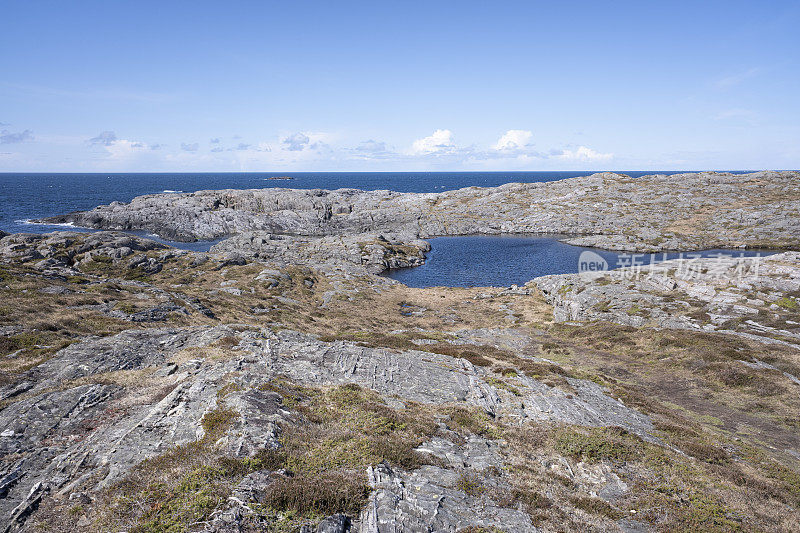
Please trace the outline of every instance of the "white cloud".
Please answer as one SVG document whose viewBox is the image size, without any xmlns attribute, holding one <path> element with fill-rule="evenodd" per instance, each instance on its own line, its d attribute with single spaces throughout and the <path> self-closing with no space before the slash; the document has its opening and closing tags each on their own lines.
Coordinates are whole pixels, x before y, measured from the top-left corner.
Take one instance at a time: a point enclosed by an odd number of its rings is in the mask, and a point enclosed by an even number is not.
<svg viewBox="0 0 800 533">
<path fill-rule="evenodd" d="M 109 146 L 114 143 L 117 139 L 116 135 L 114 131 L 102 131 L 99 135 L 88 140 L 89 143 L 95 145 L 100 145 Z"/>
<path fill-rule="evenodd" d="M 484 145 L 456 143 L 454 131 L 446 129 L 438 129 L 417 141 L 412 138 L 405 140 L 406 149 L 400 151 L 388 141 L 380 138 L 361 137 L 361 142 L 353 142 L 341 133 L 289 130 L 277 133 L 270 139 L 258 142 L 245 138 L 228 146 L 229 138 L 207 137 L 208 142 L 172 142 L 168 145 L 136 139 L 119 139 L 114 131 L 107 130 L 89 140 L 87 136 L 58 137 L 37 135 L 37 143 L 58 149 L 69 155 L 83 152 L 87 160 L 82 165 L 86 170 L 151 171 L 183 170 L 234 171 L 262 170 L 266 168 L 293 170 L 420 170 L 561 170 L 573 168 L 606 167 L 609 159 L 619 163 L 619 157 L 576 144 L 542 146 L 538 151 L 534 149 L 531 130 L 509 130 Z M 0 162 L 0 168 L 11 168 L 18 159 L 30 167 L 30 160 L 26 163 L 23 155 L 6 154 Z M 4 145 L 0 148 L 13 147 L 22 154 L 31 148 L 21 143 L 14 145 Z M 738 109 L 723 115 L 731 117 L 741 114 Z"/>
<path fill-rule="evenodd" d="M 600 161 L 606 161 L 612 159 L 615 155 L 612 153 L 601 153 L 584 146 L 580 146 L 574 150 L 563 150 L 554 156 L 555 158 L 564 160 L 593 162 Z"/>
<path fill-rule="evenodd" d="M 369 139 L 369 140 L 360 142 L 357 146 L 346 148 L 342 150 L 344 158 L 351 160 L 364 161 L 383 161 L 392 160 L 397 161 L 401 159 L 409 157 L 409 155 L 399 153 L 385 142 Z"/>
<path fill-rule="evenodd" d="M 33 140 L 33 132 L 30 130 L 26 130 L 17 133 L 13 133 L 7 130 L 3 130 L 0 133 L 0 144 L 10 144 L 19 143 L 31 140 Z"/>
<path fill-rule="evenodd" d="M 332 138 L 330 134 L 322 132 L 307 132 L 298 132 L 286 135 L 280 137 L 281 148 L 286 151 L 296 152 L 311 151 L 329 151 L 330 147 L 329 143 Z"/>
<path fill-rule="evenodd" d="M 377 141 L 371 139 L 363 142 L 353 149 L 359 152 L 374 153 L 384 153 L 390 151 L 386 143 Z"/>
<path fill-rule="evenodd" d="M 523 130 L 508 130 L 497 142 L 493 147 L 494 150 L 519 150 L 529 145 L 533 135 L 531 131 Z"/>
<path fill-rule="evenodd" d="M 139 150 L 146 149 L 148 146 L 140 142 L 121 139 L 118 139 L 104 146 L 112 159 L 122 159 L 128 157 Z"/>
<path fill-rule="evenodd" d="M 298 132 L 284 138 L 281 142 L 285 145 L 287 150 L 292 151 L 301 151 L 308 146 L 310 142 L 310 138 L 303 133 Z"/>
<path fill-rule="evenodd" d="M 144 142 L 117 138 L 114 132 L 110 131 L 105 131 L 96 137 L 89 140 L 89 144 L 101 146 L 108 155 L 110 160 L 127 160 L 133 158 L 135 154 L 145 151 L 155 151 L 163 149 L 166 146 L 162 144 L 148 144 Z M 152 160 L 153 156 L 148 156 L 148 160 Z"/>
<path fill-rule="evenodd" d="M 442 153 L 449 153 L 455 151 L 455 145 L 453 141 L 453 133 L 449 130 L 437 129 L 432 135 L 417 140 L 412 143 L 411 154 L 420 155 Z"/>
</svg>

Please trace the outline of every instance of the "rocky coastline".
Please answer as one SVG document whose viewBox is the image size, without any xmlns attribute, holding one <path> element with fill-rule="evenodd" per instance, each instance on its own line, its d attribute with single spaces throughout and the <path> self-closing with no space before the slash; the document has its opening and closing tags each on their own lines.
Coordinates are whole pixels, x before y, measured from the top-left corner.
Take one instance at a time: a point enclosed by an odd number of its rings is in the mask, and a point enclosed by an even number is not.
<svg viewBox="0 0 800 533">
<path fill-rule="evenodd" d="M 491 188 L 472 187 L 439 193 L 401 193 L 389 191 L 270 189 L 205 191 L 140 196 L 127 203 L 116 202 L 87 211 L 39 220 L 45 223 L 69 223 L 88 228 L 112 230 L 143 230 L 173 241 L 212 240 L 251 231 L 312 237 L 377 232 L 402 233 L 421 238 L 436 236 L 482 234 L 549 234 L 577 236 L 566 242 L 609 249 L 642 252 L 720 248 L 798 249 L 800 242 L 796 229 L 800 220 L 800 173 L 793 171 L 780 172 L 767 171 L 748 174 L 702 173 L 632 177 L 608 172 L 544 183 L 513 183 Z"/>
<path fill-rule="evenodd" d="M 800 252 L 800 172 L 764 172 L 740 175 L 707 173 L 631 178 L 611 172 L 541 184 L 514 184 L 433 194 L 275 189 L 150 195 L 41 221 L 73 224 L 103 231 L 0 235 L 0 531 L 150 531 L 376 533 L 391 531 L 481 532 L 576 531 L 794 531 L 800 515 Z M 654 267 L 536 278 L 522 287 L 413 289 L 377 274 L 386 269 L 420 265 L 428 249 L 427 236 L 542 232 L 574 235 L 567 242 L 636 252 L 746 247 L 787 250 L 765 258 L 666 262 Z M 180 242 L 227 237 L 205 253 L 184 251 L 124 232 L 141 229 Z"/>
</svg>

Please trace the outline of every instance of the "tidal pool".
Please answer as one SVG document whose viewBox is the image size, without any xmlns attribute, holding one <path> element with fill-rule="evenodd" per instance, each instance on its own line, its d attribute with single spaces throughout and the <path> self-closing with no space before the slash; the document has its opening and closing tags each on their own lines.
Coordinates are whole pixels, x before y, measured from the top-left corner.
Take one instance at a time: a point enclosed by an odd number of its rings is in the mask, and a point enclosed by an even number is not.
<svg viewBox="0 0 800 533">
<path fill-rule="evenodd" d="M 600 255 L 612 269 L 622 265 L 631 260 L 631 254 L 569 245 L 561 242 L 551 236 L 459 236 L 455 237 L 440 237 L 429 239 L 432 247 L 423 266 L 390 270 L 385 275 L 411 287 L 451 286 L 458 287 L 485 286 L 505 287 L 514 284 L 521 285 L 536 277 L 553 274 L 577 273 L 579 267 L 578 260 L 583 251 L 590 250 Z M 768 251 L 711 249 L 697 252 L 684 252 L 683 257 L 714 257 L 720 254 L 737 257 L 765 256 L 775 252 Z M 660 261 L 681 257 L 681 252 L 652 254 L 636 254 L 638 264 L 649 264 L 651 260 Z"/>
</svg>

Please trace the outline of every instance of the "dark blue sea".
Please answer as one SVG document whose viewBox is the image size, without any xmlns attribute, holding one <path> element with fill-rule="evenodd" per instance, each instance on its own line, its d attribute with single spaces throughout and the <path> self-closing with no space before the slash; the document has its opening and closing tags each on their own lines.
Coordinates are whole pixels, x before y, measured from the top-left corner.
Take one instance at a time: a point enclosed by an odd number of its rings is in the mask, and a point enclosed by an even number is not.
<svg viewBox="0 0 800 533">
<path fill-rule="evenodd" d="M 86 174 L 0 173 L 0 230 L 11 233 L 22 232 L 44 233 L 64 227 L 30 224 L 28 220 L 88 209 L 115 201 L 127 202 L 138 195 L 171 192 L 189 192 L 212 189 L 290 188 L 317 189 L 356 188 L 366 190 L 391 190 L 405 192 L 438 192 L 472 186 L 490 187 L 512 182 L 543 182 L 588 175 L 593 172 L 439 172 L 323 173 L 319 172 L 265 173 L 148 173 Z M 566 245 L 548 237 L 457 237 L 432 239 L 433 248 L 425 266 L 391 272 L 390 276 L 412 286 L 448 285 L 453 286 L 504 286 L 514 283 L 523 283 L 538 275 L 577 272 L 577 257 L 584 248 Z M 207 250 L 212 243 L 169 243 L 186 249 Z M 657 173 L 671 174 L 691 171 L 624 172 L 633 177 Z M 619 256 L 611 252 L 600 252 L 613 268 Z M 291 180 L 269 179 L 289 176 Z"/>
</svg>

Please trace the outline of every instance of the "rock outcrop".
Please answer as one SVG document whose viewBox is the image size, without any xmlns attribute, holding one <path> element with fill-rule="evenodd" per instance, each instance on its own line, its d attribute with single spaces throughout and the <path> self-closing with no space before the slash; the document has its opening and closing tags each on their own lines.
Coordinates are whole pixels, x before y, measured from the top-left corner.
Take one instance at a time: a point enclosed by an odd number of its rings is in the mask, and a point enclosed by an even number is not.
<svg viewBox="0 0 800 533">
<path fill-rule="evenodd" d="M 480 408 L 494 418 L 507 419 L 514 425 L 544 420 L 593 426 L 622 426 L 648 440 L 653 427 L 647 418 L 608 396 L 593 382 L 570 380 L 575 396 L 520 375 L 515 394 L 492 384 L 489 372 L 466 361 L 432 353 L 365 348 L 344 342 L 328 343 L 294 332 L 236 332 L 225 327 L 196 329 L 125 332 L 108 338 L 90 339 L 61 350 L 54 357 L 20 377 L 24 385 L 6 386 L 0 395 L 16 400 L 0 412 L 0 457 L 13 458 L 0 478 L 4 492 L 0 498 L 0 514 L 19 526 L 38 503 L 30 499 L 33 492 L 68 495 L 77 489 L 96 491 L 113 483 L 142 461 L 202 437 L 201 419 L 218 405 L 224 376 L 235 375 L 232 393 L 225 396 L 225 405 L 237 413 L 237 420 L 221 441 L 233 456 L 249 457 L 261 449 L 279 446 L 279 423 L 291 417 L 278 396 L 259 389 L 279 376 L 310 387 L 357 383 L 388 397 L 434 405 L 463 404 Z M 378 491 L 365 516 L 365 523 L 412 529 L 426 525 L 434 530 L 488 525 L 497 520 L 520 532 L 531 526 L 527 515 L 511 509 L 487 507 L 477 516 L 471 512 L 471 499 L 454 487 L 459 474 L 433 467 L 405 474 L 379 468 L 370 474 L 373 487 Z M 177 364 L 171 363 L 182 350 L 198 352 L 226 336 L 238 339 L 236 355 L 224 361 L 193 359 Z M 428 447 L 451 460 L 470 451 L 441 440 Z M 148 385 L 130 392 L 114 381 L 146 378 Z M 500 459 L 472 459 L 457 462 L 488 468 Z M 398 486 L 419 485 L 419 490 L 408 492 Z M 443 499 L 445 509 L 430 515 Z M 479 438 L 475 445 L 492 446 L 490 442 Z"/>
<path fill-rule="evenodd" d="M 546 276 L 534 279 L 530 284 L 538 287 L 554 308 L 554 318 L 559 321 L 607 321 L 636 327 L 647 326 L 666 328 L 725 332 L 758 339 L 762 342 L 788 343 L 800 346 L 800 331 L 793 319 L 798 305 L 790 295 L 800 294 L 800 252 L 786 252 L 769 256 L 744 258 L 729 254 L 706 258 L 685 258 L 597 273 Z"/>
<path fill-rule="evenodd" d="M 227 239 L 213 246 L 210 252 L 240 255 L 252 259 L 275 261 L 285 264 L 299 264 L 330 269 L 340 268 L 350 265 L 366 268 L 368 272 L 376 274 L 388 269 L 410 267 L 421 265 L 425 259 L 424 253 L 430 250 L 430 244 L 411 235 L 382 234 L 370 233 L 321 237 L 306 237 L 272 234 L 262 231 L 242 233 Z"/>
<path fill-rule="evenodd" d="M 142 229 L 183 240 L 234 235 L 201 255 L 117 232 L 0 235 L 0 532 L 152 530 L 226 532 L 273 530 L 324 533 L 406 531 L 512 531 L 793 530 L 798 518 L 800 375 L 800 253 L 786 252 L 759 259 L 704 259 L 587 275 L 549 276 L 506 289 L 409 288 L 373 274 L 389 268 L 421 264 L 429 245 L 418 236 L 542 231 L 581 235 L 571 241 L 634 250 L 739 245 L 793 248 L 798 245 L 798 174 L 765 172 L 745 175 L 707 173 L 637 178 L 607 173 L 546 184 L 517 184 L 422 195 L 374 191 L 219 191 L 147 196 L 58 219 L 97 228 Z"/>
<path fill-rule="evenodd" d="M 0 237 L 0 256 L 5 260 L 23 261 L 43 260 L 40 266 L 55 265 L 74 266 L 76 257 L 81 261 L 90 262 L 92 257 L 101 256 L 120 261 L 136 252 L 158 250 L 166 250 L 166 246 L 152 240 L 137 237 L 123 233 L 101 232 L 90 234 L 64 231 L 45 234 L 33 234 L 23 233 Z"/>
<path fill-rule="evenodd" d="M 607 388 L 582 378 L 564 377 L 558 386 L 519 372 L 498 379 L 486 361 L 409 347 L 401 350 L 343 340 L 332 340 L 283 328 L 212 324 L 177 327 L 132 327 L 111 335 L 81 337 L 0 381 L 0 508 L 5 531 L 26 530 L 60 504 L 75 507 L 76 517 L 93 508 L 94 519 L 83 518 L 85 526 L 103 520 L 109 491 L 122 490 L 149 461 L 163 461 L 182 447 L 252 465 L 265 450 L 281 449 L 286 428 L 303 427 L 309 414 L 294 407 L 295 398 L 279 385 L 288 382 L 304 390 L 370 390 L 388 403 L 377 412 L 403 411 L 416 404 L 430 410 L 439 427 L 414 452 L 435 458 L 432 464 L 408 467 L 381 463 L 348 475 L 364 478 L 372 492 L 362 512 L 322 521 L 316 529 L 372 532 L 393 529 L 453 530 L 502 523 L 510 531 L 533 531 L 530 514 L 485 489 L 464 488 L 464 479 L 480 476 L 499 489 L 509 483 L 501 471 L 508 452 L 488 424 L 517 428 L 543 423 L 595 427 L 620 427 L 645 442 L 659 443 L 650 418 L 613 397 Z M 177 264 L 219 272 L 238 267 L 253 273 L 252 265 L 214 252 L 201 261 L 192 254 L 175 252 L 154 242 L 108 231 L 91 234 L 61 232 L 44 235 L 12 235 L 0 240 L 3 264 L 23 276 L 15 284 L 41 279 L 45 289 L 34 293 L 49 298 L 81 299 L 101 289 L 121 299 L 128 290 L 139 300 L 148 294 L 184 305 L 166 312 L 163 321 L 209 320 L 208 314 L 192 312 L 189 295 L 155 286 L 157 279 L 179 271 Z M 360 235 L 352 239 L 320 238 L 304 250 L 294 239 L 277 256 L 306 264 L 350 262 L 364 275 L 371 262 L 382 269 L 402 244 L 379 235 Z M 293 472 L 255 471 L 239 481 L 226 505 L 208 523 L 208 531 L 235 531 L 249 521 L 270 520 L 254 512 L 247 500 L 263 498 L 276 478 L 291 479 Z M 486 346 L 517 342 L 516 358 L 534 366 L 551 364 L 527 350 L 525 337 L 494 328 L 455 335 L 441 346 Z M 116 302 L 89 305 L 82 309 L 117 320 L 127 317 Z M 268 291 L 294 282 L 290 274 L 262 267 L 259 276 L 268 271 L 276 283 L 255 282 Z M 144 281 L 112 278 L 108 274 L 140 276 L 151 259 L 161 268 L 148 269 Z M 49 348 L 33 345 L 3 356 L 11 360 Z M 2 334 L 12 342 L 27 342 L 18 329 L 10 328 Z M 454 424 L 446 413 L 454 411 L 469 418 Z M 413 257 L 421 251 L 422 243 L 400 253 Z M 235 301 L 247 293 L 240 291 L 224 293 Z M 314 284 L 303 284 L 297 290 L 314 291 Z M 455 432 L 458 423 L 475 428 Z M 276 256 L 270 249 L 261 249 L 266 258 Z M 63 521 L 64 513 L 46 520 Z"/>
<path fill-rule="evenodd" d="M 800 241 L 796 230 L 800 225 L 800 173 L 767 171 L 748 174 L 707 173 L 646 176 L 634 179 L 622 174 L 606 173 L 545 183 L 509 184 L 491 188 L 472 187 L 439 193 L 400 193 L 391 191 L 268 189 L 205 191 L 140 196 L 125 204 L 117 202 L 88 211 L 45 219 L 50 223 L 72 223 L 83 227 L 120 230 L 144 230 L 172 240 L 187 241 L 213 239 L 251 231 L 308 236 L 345 235 L 369 232 L 410 234 L 420 237 L 451 235 L 518 233 L 543 233 L 581 236 L 567 242 L 613 249 L 637 251 L 681 250 L 722 247 L 798 248 Z"/>
</svg>

